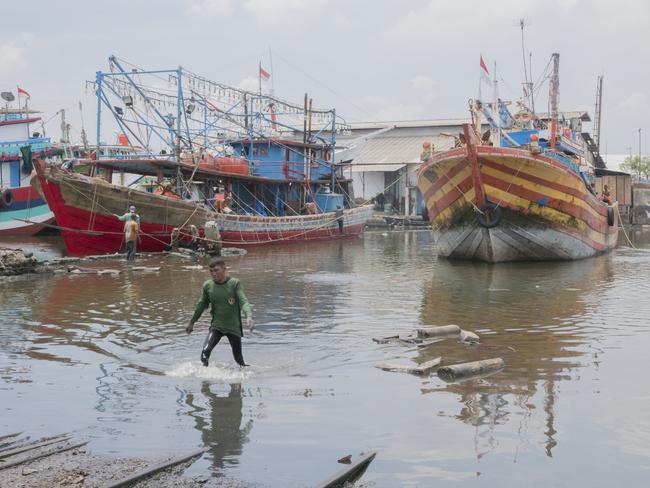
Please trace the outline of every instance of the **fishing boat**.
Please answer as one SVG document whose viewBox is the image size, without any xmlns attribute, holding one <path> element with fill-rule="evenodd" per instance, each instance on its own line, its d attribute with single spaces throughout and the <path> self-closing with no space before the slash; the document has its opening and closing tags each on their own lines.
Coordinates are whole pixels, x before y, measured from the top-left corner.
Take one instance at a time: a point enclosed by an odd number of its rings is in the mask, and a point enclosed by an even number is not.
<svg viewBox="0 0 650 488">
<path fill-rule="evenodd" d="M 492 103 L 483 103 L 479 100 L 472 102 L 472 124 L 466 125 L 454 148 L 425 156 L 418 173 L 418 185 L 424 197 L 439 257 L 478 260 L 493 263 L 512 261 L 572 260 L 585 258 L 610 251 L 616 245 L 618 233 L 617 203 L 600 200 L 593 190 L 593 168 L 587 160 L 584 141 L 578 129 L 558 120 L 559 56 L 556 52 L 549 63 L 551 116 L 545 121 L 534 113 L 523 98 L 519 103 L 519 110 L 513 116 L 505 104 L 495 96 Z M 490 126 L 490 131 L 482 131 L 481 116 L 485 116 Z"/>
<path fill-rule="evenodd" d="M 29 129 L 42 119 L 36 115 L 40 112 L 29 109 L 27 102 L 21 107 L 18 100 L 18 108 L 11 108 L 10 105 L 16 98 L 12 92 L 2 92 L 0 95 L 5 103 L 5 107 L 0 109 L 0 237 L 36 234 L 55 219 L 46 202 L 30 184 L 32 169 L 30 155 L 43 156 L 52 153 L 55 148 L 50 139 Z M 19 89 L 19 94 L 28 97 L 26 90 Z"/>
<path fill-rule="evenodd" d="M 159 251 L 170 245 L 174 228 L 183 242 L 195 239 L 195 231 L 205 240 L 207 222 L 214 222 L 219 232 L 219 245 L 230 247 L 344 238 L 359 235 L 372 213 L 372 205 L 355 206 L 349 195 L 351 183 L 344 178 L 336 159 L 336 134 L 343 124 L 332 110 L 314 109 L 306 97 L 303 107 L 266 94 L 250 92 L 211 81 L 182 69 L 146 71 L 123 68 L 119 59 L 110 57 L 111 72 L 98 72 L 94 85 L 101 107 L 113 116 L 113 122 L 140 153 L 126 154 L 119 158 L 101 158 L 83 163 L 91 168 L 86 175 L 38 159 L 33 184 L 52 208 L 69 254 L 76 255 L 114 253 L 123 247 L 122 223 L 115 217 L 134 205 L 140 217 L 141 234 L 138 250 Z M 153 88 L 144 80 L 148 74 L 166 77 L 170 88 Z M 140 179 L 130 186 L 115 184 L 117 175 L 136 175 Z M 98 114 L 97 146 L 101 147 L 101 127 L 109 124 Z"/>
</svg>

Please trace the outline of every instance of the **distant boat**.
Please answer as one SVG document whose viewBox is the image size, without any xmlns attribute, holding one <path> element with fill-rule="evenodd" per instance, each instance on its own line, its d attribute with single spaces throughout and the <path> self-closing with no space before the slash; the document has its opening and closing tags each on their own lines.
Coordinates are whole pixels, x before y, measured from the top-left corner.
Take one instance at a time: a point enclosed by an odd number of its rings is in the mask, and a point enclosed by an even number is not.
<svg viewBox="0 0 650 488">
<path fill-rule="evenodd" d="M 28 109 L 27 106 L 20 108 L 8 108 L 9 104 L 16 99 L 11 92 L 2 92 L 2 99 L 6 104 L 6 108 L 0 108 L 0 237 L 36 234 L 54 220 L 54 216 L 44 199 L 30 185 L 32 167 L 30 155 L 43 156 L 55 149 L 49 138 L 36 133 L 30 133 L 30 126 L 40 121 L 36 111 Z M 24 158 L 21 149 L 26 153 Z"/>
<path fill-rule="evenodd" d="M 519 112 L 513 116 L 499 99 L 493 104 L 499 110 L 490 110 L 478 101 L 473 104 L 473 126 L 466 125 L 454 149 L 425 156 L 418 173 L 418 185 L 424 197 L 434 234 L 437 253 L 442 257 L 485 261 L 493 263 L 511 261 L 573 260 L 585 258 L 610 251 L 616 245 L 618 233 L 617 202 L 604 202 L 596 196 L 591 187 L 593 171 L 584 158 L 584 145 L 580 134 L 568 125 L 559 123 L 557 106 L 559 55 L 553 54 L 553 72 L 550 95 L 552 112 L 548 128 L 521 102 Z M 485 114 L 493 128 L 492 133 L 480 134 L 480 114 Z"/>
</svg>

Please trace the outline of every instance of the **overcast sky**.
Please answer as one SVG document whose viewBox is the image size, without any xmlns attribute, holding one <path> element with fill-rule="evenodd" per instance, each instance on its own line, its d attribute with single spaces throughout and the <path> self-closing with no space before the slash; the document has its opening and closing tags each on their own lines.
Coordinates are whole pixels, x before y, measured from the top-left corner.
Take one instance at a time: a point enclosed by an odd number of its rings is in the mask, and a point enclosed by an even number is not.
<svg viewBox="0 0 650 488">
<path fill-rule="evenodd" d="M 107 57 L 112 54 L 145 68 L 173 68 L 180 65 L 214 80 L 237 86 L 255 86 L 259 60 L 272 73 L 277 96 L 300 102 L 307 91 L 317 107 L 333 107 L 349 121 L 425 119 L 467 117 L 467 99 L 477 96 L 480 53 L 492 71 L 495 61 L 503 99 L 518 98 L 523 75 L 519 18 L 526 19 L 526 52 L 532 52 L 533 78 L 538 78 L 553 52 L 560 52 L 560 110 L 587 110 L 593 118 L 597 75 L 604 74 L 601 153 L 638 153 L 638 129 L 642 128 L 642 152 L 650 152 L 650 2 L 639 0 L 543 0 L 441 0 L 240 0 L 112 0 L 108 3 L 90 0 L 31 0 L 1 2 L 2 29 L 0 33 L 0 89 L 14 91 L 17 84 L 31 93 L 31 107 L 43 110 L 45 120 L 61 108 L 67 108 L 76 133 L 80 130 L 78 102 L 83 102 L 87 130 L 94 143 L 94 95 L 86 91 L 85 80 L 92 80 L 96 71 L 107 69 Z M 49 135 L 59 135 L 57 122 L 47 124 Z M 547 104 L 545 94 L 539 104 Z"/>
</svg>

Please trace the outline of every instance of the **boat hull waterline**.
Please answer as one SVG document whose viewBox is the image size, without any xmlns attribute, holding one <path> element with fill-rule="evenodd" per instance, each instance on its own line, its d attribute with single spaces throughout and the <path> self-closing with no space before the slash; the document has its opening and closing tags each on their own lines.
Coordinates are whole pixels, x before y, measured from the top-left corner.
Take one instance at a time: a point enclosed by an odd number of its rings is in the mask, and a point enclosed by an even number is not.
<svg viewBox="0 0 650 488">
<path fill-rule="evenodd" d="M 580 259 L 607 252 L 615 247 L 618 235 L 618 215 L 616 204 L 608 205 L 589 192 L 580 176 L 560 162 L 543 155 L 536 155 L 524 149 L 475 146 L 477 165 L 473 168 L 472 159 L 466 147 L 441 152 L 422 165 L 419 172 L 418 184 L 423 194 L 432 226 L 438 255 L 449 258 L 480 260 L 488 262 L 570 260 Z M 490 207 L 499 207 L 489 217 L 495 220 L 486 222 L 480 212 L 486 200 Z M 476 197 L 484 194 L 483 201 Z"/>
</svg>

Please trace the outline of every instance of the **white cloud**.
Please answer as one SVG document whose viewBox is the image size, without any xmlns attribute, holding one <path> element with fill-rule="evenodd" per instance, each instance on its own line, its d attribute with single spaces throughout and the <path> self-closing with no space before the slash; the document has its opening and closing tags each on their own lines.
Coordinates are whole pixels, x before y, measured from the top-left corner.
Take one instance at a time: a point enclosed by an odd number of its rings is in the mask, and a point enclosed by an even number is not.
<svg viewBox="0 0 650 488">
<path fill-rule="evenodd" d="M 27 65 L 26 53 L 24 48 L 17 46 L 11 41 L 0 45 L 0 66 L 2 66 L 3 71 L 9 72 L 18 70 Z"/>
<path fill-rule="evenodd" d="M 308 19 L 320 16 L 329 0 L 246 0 L 244 3 L 244 8 L 255 16 L 260 24 L 265 24 L 288 23 L 295 26 L 297 22 L 303 22 Z"/>
<path fill-rule="evenodd" d="M 616 105 L 617 109 L 628 110 L 636 112 L 647 112 L 650 108 L 650 98 L 647 93 L 637 92 L 633 93 L 623 100 Z"/>
<path fill-rule="evenodd" d="M 259 82 L 258 78 L 248 76 L 242 80 L 238 83 L 237 87 L 244 90 L 256 92 L 259 88 Z"/>
<path fill-rule="evenodd" d="M 215 17 L 228 16 L 234 11 L 232 0 L 185 0 L 188 5 L 186 12 L 190 15 L 200 17 Z"/>
</svg>

